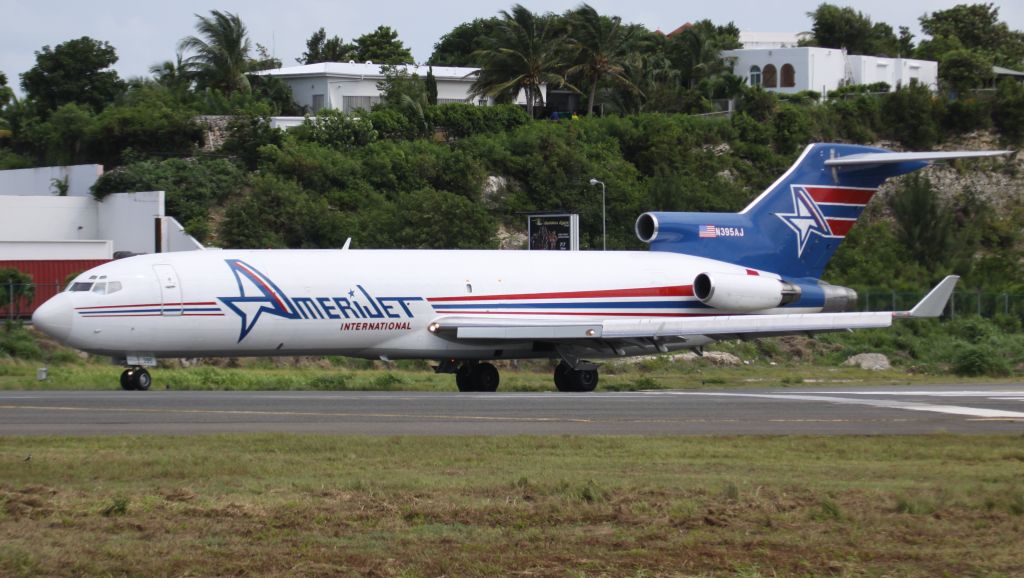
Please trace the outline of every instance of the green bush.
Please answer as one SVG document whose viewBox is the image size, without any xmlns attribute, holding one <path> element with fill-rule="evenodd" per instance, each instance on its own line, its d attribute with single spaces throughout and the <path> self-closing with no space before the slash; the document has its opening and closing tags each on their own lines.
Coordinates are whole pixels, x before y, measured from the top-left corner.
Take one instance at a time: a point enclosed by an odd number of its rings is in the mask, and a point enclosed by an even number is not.
<svg viewBox="0 0 1024 578">
<path fill-rule="evenodd" d="M 1000 351 L 987 345 L 970 345 L 957 352 L 952 362 L 952 369 L 955 374 L 963 376 L 1005 376 L 1010 374 L 1011 370 L 1009 363 Z"/>
<path fill-rule="evenodd" d="M 39 359 L 43 358 L 43 352 L 30 332 L 24 328 L 20 322 L 14 322 L 6 321 L 0 332 L 0 357 L 9 357 L 21 359 Z"/>
</svg>

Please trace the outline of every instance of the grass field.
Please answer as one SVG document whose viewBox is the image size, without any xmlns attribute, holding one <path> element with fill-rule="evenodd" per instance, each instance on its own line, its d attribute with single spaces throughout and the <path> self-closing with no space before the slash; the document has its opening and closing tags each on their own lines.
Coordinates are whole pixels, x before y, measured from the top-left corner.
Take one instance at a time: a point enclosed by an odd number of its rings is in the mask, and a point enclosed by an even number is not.
<svg viewBox="0 0 1024 578">
<path fill-rule="evenodd" d="M 261 435 L 256 436 L 0 438 L 0 576 L 82 575 L 399 576 L 1024 576 L 1024 436 L 643 438 L 385 438 Z"/>
<path fill-rule="evenodd" d="M 908 372 L 904 369 L 873 371 L 849 367 L 824 367 L 807 364 L 757 365 L 734 367 L 716 367 L 708 363 L 671 363 L 665 358 L 657 358 L 645 362 L 602 366 L 598 390 L 617 391 L 656 389 L 689 389 L 764 386 L 796 387 L 800 386 L 947 383 L 993 382 L 1008 379 L 987 377 L 969 378 L 938 374 Z M 454 375 L 434 374 L 426 362 L 402 362 L 387 368 L 333 366 L 326 362 L 319 365 L 277 366 L 269 362 L 256 361 L 244 367 L 229 368 L 210 366 L 153 369 L 154 388 L 180 390 L 338 390 L 401 391 L 455 391 Z M 20 361 L 0 362 L 0 390 L 119 390 L 120 367 L 100 363 L 52 365 L 48 367 L 48 377 L 44 382 L 36 379 L 36 370 L 46 364 Z M 501 367 L 501 391 L 554 391 L 550 367 L 544 362 L 520 363 L 517 369 L 506 364 Z"/>
</svg>

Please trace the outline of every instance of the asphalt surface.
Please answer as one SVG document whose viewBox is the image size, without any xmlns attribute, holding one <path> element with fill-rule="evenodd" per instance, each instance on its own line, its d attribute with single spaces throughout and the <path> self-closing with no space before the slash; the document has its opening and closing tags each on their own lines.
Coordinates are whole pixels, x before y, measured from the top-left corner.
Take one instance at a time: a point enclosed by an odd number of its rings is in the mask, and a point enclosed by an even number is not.
<svg viewBox="0 0 1024 578">
<path fill-rule="evenodd" d="M 506 393 L 484 394 L 373 392 L 190 392 L 160 391 L 138 392 L 40 391 L 0 392 L 0 435 L 181 434 L 272 432 L 384 435 L 620 435 L 849 434 L 1024 433 L 1024 384 L 985 386 L 942 385 L 899 387 L 796 389 L 762 389 L 574 394 L 542 393 Z"/>
</svg>

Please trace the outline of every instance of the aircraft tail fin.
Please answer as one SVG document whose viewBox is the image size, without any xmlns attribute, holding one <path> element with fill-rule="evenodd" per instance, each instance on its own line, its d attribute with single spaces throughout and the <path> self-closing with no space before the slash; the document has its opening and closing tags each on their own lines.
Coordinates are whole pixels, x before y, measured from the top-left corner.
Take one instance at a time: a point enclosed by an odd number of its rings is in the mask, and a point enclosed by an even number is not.
<svg viewBox="0 0 1024 578">
<path fill-rule="evenodd" d="M 879 187 L 886 179 L 916 171 L 935 161 L 1003 155 L 1009 151 L 980 151 L 896 153 L 882 149 L 856 145 L 817 143 L 808 146 L 791 168 L 739 213 L 650 212 L 641 215 L 636 224 L 637 236 L 655 250 L 671 251 L 721 260 L 794 278 L 820 278 L 828 262 Z"/>
</svg>

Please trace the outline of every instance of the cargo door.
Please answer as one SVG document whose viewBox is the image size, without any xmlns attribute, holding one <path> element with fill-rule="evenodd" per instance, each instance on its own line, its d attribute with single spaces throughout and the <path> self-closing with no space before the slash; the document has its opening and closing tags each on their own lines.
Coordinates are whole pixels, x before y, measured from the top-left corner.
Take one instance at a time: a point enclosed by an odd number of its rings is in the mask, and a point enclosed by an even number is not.
<svg viewBox="0 0 1024 578">
<path fill-rule="evenodd" d="M 178 277 L 173 267 L 166 264 L 153 265 L 153 267 L 159 283 L 161 295 L 161 311 L 163 316 L 180 316 L 183 312 L 183 304 L 182 293 Z"/>
</svg>

